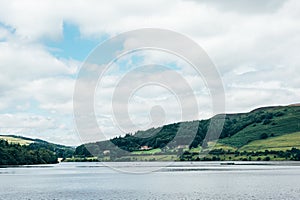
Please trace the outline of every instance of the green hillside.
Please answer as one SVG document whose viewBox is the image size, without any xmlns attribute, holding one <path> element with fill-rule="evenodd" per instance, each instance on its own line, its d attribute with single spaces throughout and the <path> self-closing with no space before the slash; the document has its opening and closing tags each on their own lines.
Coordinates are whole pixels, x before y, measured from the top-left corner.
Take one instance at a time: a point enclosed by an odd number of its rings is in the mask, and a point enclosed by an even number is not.
<svg viewBox="0 0 300 200">
<path fill-rule="evenodd" d="M 281 136 L 268 138 L 263 140 L 258 140 L 251 142 L 248 144 L 244 146 L 239 149 L 241 151 L 262 151 L 269 150 L 282 151 L 291 149 L 292 147 L 300 149 L 300 132 L 295 133 L 287 134 Z"/>
<path fill-rule="evenodd" d="M 10 135 L 0 135 L 0 165 L 38 164 L 52 163 L 56 163 L 58 158 L 63 158 L 72 157 L 75 149 L 72 147 L 67 147 L 67 146 L 50 143 L 39 139 L 33 139 L 20 136 Z"/>
<path fill-rule="evenodd" d="M 114 138 L 110 140 L 82 145 L 76 148 L 75 153 L 75 157 L 90 157 L 97 156 L 99 160 L 122 160 L 126 161 L 133 160 L 162 160 L 175 159 L 188 160 L 199 159 L 199 152 L 206 152 L 217 138 L 211 137 L 206 141 L 204 139 L 206 135 L 211 119 L 204 120 L 171 124 L 160 127 L 138 132 L 136 133 Z M 228 154 L 228 157 L 224 156 L 221 158 L 226 160 L 234 156 L 234 159 L 245 159 L 245 155 L 239 153 L 247 150 L 249 155 L 253 154 L 255 158 L 260 159 L 260 156 L 255 157 L 254 151 L 276 150 L 290 150 L 293 148 L 299 148 L 300 142 L 298 135 L 300 131 L 300 105 L 295 105 L 291 106 L 283 106 L 259 108 L 248 113 L 230 114 L 225 115 L 225 121 L 223 130 L 218 141 L 210 155 L 213 155 L 209 159 L 222 159 L 218 156 Z M 285 158 L 295 159 L 295 155 L 289 151 L 287 155 L 283 154 Z M 277 157 L 277 152 L 273 152 L 272 156 Z M 216 119 L 222 115 L 217 115 Z M 279 156 L 283 156 L 282 151 Z M 216 125 L 219 124 L 217 119 Z M 148 148 L 143 150 L 146 146 Z"/>
<path fill-rule="evenodd" d="M 239 117 L 238 121 L 242 120 L 246 118 L 251 118 L 252 122 L 241 130 L 226 138 L 219 140 L 219 142 L 230 146 L 237 147 L 241 147 L 255 140 L 259 140 L 262 135 L 267 133 L 268 137 L 273 136 L 279 136 L 300 131 L 300 106 L 288 106 L 286 107 L 279 107 L 259 109 L 252 112 Z"/>
</svg>

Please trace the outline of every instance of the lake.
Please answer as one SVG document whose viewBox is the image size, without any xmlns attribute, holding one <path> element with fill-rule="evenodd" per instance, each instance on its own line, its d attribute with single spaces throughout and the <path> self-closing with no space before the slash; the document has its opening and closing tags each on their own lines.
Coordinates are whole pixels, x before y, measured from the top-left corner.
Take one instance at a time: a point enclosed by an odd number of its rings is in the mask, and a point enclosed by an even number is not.
<svg viewBox="0 0 300 200">
<path fill-rule="evenodd" d="M 13 168 L 0 168 L 0 199 L 10 200 L 21 199 L 81 199 L 178 199 L 277 199 L 300 199 L 300 163 L 294 162 L 237 162 L 233 165 L 225 162 L 183 162 L 165 163 L 161 162 L 129 163 L 102 163 L 62 163 L 55 165 L 24 166 Z"/>
</svg>

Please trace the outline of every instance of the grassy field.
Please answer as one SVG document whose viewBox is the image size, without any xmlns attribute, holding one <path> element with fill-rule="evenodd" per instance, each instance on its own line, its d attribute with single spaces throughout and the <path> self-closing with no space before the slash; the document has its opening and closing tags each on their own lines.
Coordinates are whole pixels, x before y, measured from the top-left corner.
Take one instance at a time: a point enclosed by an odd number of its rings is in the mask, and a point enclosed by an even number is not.
<svg viewBox="0 0 300 200">
<path fill-rule="evenodd" d="M 76 158 L 72 157 L 74 158 L 67 158 L 63 161 L 66 162 L 93 162 L 97 161 L 97 157 L 92 157 L 80 158 Z M 105 160 L 109 160 L 109 158 L 104 158 L 104 160 L 107 159 Z"/>
<path fill-rule="evenodd" d="M 0 136 L 0 140 L 5 140 L 10 143 L 18 144 L 23 145 L 28 145 L 34 142 L 34 141 L 22 139 L 23 138 L 18 138 L 7 136 Z"/>
<path fill-rule="evenodd" d="M 126 158 L 131 160 L 129 161 L 165 161 L 178 160 L 178 157 L 175 155 L 144 155 L 138 156 L 139 155 L 135 156 L 126 156 L 122 158 L 126 159 Z"/>
<path fill-rule="evenodd" d="M 132 154 L 137 155 L 151 155 L 156 153 L 160 153 L 161 151 L 162 150 L 158 148 L 156 149 L 146 150 L 136 151 L 132 152 Z"/>
<path fill-rule="evenodd" d="M 216 143 L 215 145 L 215 142 L 208 142 L 208 146 L 213 149 L 223 149 L 224 151 L 228 151 L 228 150 L 232 151 L 236 151 L 237 149 L 238 148 L 234 147 L 220 143 Z"/>
<path fill-rule="evenodd" d="M 268 157 L 273 161 L 283 161 L 287 159 L 283 158 L 277 157 L 275 155 L 271 154 L 259 156 L 236 156 L 233 154 L 224 154 L 226 155 L 221 155 L 217 157 L 220 158 L 220 161 L 246 161 L 244 160 L 251 161 L 259 161 L 257 160 L 264 161 Z M 212 159 L 215 156 L 213 155 L 207 155 L 204 157 Z"/>
<path fill-rule="evenodd" d="M 294 133 L 283 135 L 281 136 L 268 138 L 264 140 L 259 140 L 251 142 L 248 144 L 240 148 L 239 151 L 256 151 L 275 150 L 277 151 L 282 150 L 289 150 L 293 147 L 300 149 L 300 132 L 296 132 L 298 133 Z"/>
<path fill-rule="evenodd" d="M 202 147 L 198 146 L 200 147 L 190 149 L 189 152 L 194 153 L 199 153 L 202 149 Z"/>
</svg>

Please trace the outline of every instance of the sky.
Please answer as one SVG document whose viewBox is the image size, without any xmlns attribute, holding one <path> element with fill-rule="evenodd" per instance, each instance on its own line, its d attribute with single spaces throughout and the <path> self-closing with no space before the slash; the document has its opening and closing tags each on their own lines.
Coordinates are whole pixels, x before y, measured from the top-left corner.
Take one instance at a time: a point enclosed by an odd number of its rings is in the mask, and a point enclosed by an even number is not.
<svg viewBox="0 0 300 200">
<path fill-rule="evenodd" d="M 287 105 L 299 102 L 300 92 L 300 57 L 300 2 L 296 0 L 253 0 L 249 1 L 239 0 L 178 0 L 142 1 L 134 0 L 124 1 L 46 0 L 42 1 L 0 0 L 0 134 L 12 134 L 44 139 L 52 142 L 69 145 L 77 145 L 81 143 L 74 120 L 73 94 L 78 74 L 86 59 L 93 49 L 106 40 L 121 33 L 142 28 L 157 28 L 171 30 L 185 35 L 202 47 L 216 67 L 222 80 L 225 93 L 226 113 L 246 112 L 258 107 L 273 105 Z M 121 120 L 121 126 L 113 115 L 112 101 L 114 89 L 126 74 L 137 66 L 155 63 L 167 66 L 181 75 L 192 88 L 197 99 L 199 111 L 198 119 L 208 118 L 213 114 L 210 92 L 202 78 L 196 75 L 188 64 L 181 59 L 166 52 L 148 50 L 127 55 L 114 62 L 99 82 L 99 86 L 95 92 L 95 112 L 99 127 L 104 133 L 109 138 L 129 132 L 178 121 L 196 119 L 190 116 L 182 118 L 177 95 L 158 85 L 146 86 L 136 91 L 130 100 L 117 106 L 127 108 L 131 121 L 136 124 L 133 128 L 126 118 Z M 164 79 L 169 76 L 163 71 L 148 71 L 138 70 L 128 79 L 145 80 L 160 77 Z M 151 123 L 151 115 L 163 116 L 158 123 Z M 125 48 L 129 43 L 119 44 Z"/>
</svg>

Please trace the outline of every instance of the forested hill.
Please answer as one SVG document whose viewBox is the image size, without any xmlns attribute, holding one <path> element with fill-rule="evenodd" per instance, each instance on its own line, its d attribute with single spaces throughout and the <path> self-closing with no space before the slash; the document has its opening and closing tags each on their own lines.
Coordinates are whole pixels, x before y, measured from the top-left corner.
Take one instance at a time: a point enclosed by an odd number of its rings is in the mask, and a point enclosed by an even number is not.
<svg viewBox="0 0 300 200">
<path fill-rule="evenodd" d="M 76 148 L 54 144 L 38 139 L 34 139 L 11 135 L 0 135 L 0 165 L 13 165 L 36 164 L 56 163 L 59 158 L 64 158 L 68 161 L 91 161 L 95 160 L 106 161 L 137 161 L 154 160 L 158 161 L 173 160 L 200 160 L 198 153 L 208 151 L 217 138 L 212 137 L 206 137 L 206 135 L 211 119 L 176 123 L 163 126 L 158 128 L 154 128 L 144 131 L 139 131 L 133 134 L 128 134 L 124 136 L 116 137 L 110 140 L 81 145 Z M 225 117 L 224 126 L 219 139 L 213 150 L 202 160 L 258 160 L 262 159 L 289 160 L 300 160 L 300 105 L 293 105 L 289 106 L 268 107 L 256 109 L 248 113 L 231 114 L 214 116 L 216 120 L 220 116 Z"/>
<path fill-rule="evenodd" d="M 75 156 L 84 157 L 95 155 L 99 158 L 106 158 L 105 154 L 109 151 L 110 160 L 119 157 L 130 156 L 133 154 L 146 154 L 151 151 L 151 155 L 158 154 L 174 154 L 176 157 L 176 153 L 180 147 L 186 147 L 185 150 L 191 152 L 196 149 L 207 146 L 214 138 L 204 141 L 207 131 L 211 119 L 198 121 L 177 123 L 166 125 L 162 127 L 154 129 L 154 128 L 144 131 L 139 131 L 134 134 L 128 134 L 122 137 L 117 137 L 108 141 L 104 141 L 82 145 L 76 148 Z M 223 130 L 218 141 L 218 146 L 222 146 L 226 149 L 232 149 L 236 151 L 257 141 L 280 137 L 288 134 L 300 132 L 300 105 L 292 105 L 286 106 L 268 107 L 256 109 L 248 113 L 231 114 L 225 115 L 225 122 Z M 295 140 L 296 144 L 288 144 L 286 148 L 300 148 L 300 140 Z M 198 125 L 196 136 L 192 133 L 191 127 L 194 127 L 195 123 Z M 116 146 L 124 151 L 119 151 Z M 177 130 L 180 126 L 180 131 Z M 276 144 L 275 146 L 271 148 L 276 148 Z"/>
<path fill-rule="evenodd" d="M 74 150 L 74 148 L 61 145 L 54 144 L 38 139 L 33 139 L 20 136 L 8 135 L 0 135 L 0 165 L 18 165 L 41 164 L 50 164 L 57 163 L 59 158 L 63 158 L 72 157 Z"/>
<path fill-rule="evenodd" d="M 19 165 L 40 164 L 53 164 L 58 162 L 58 159 L 54 152 L 46 149 L 44 148 L 37 149 L 33 148 L 29 145 L 29 146 L 11 143 L 8 143 L 8 142 L 4 140 L 0 140 L 0 165 Z"/>
</svg>

